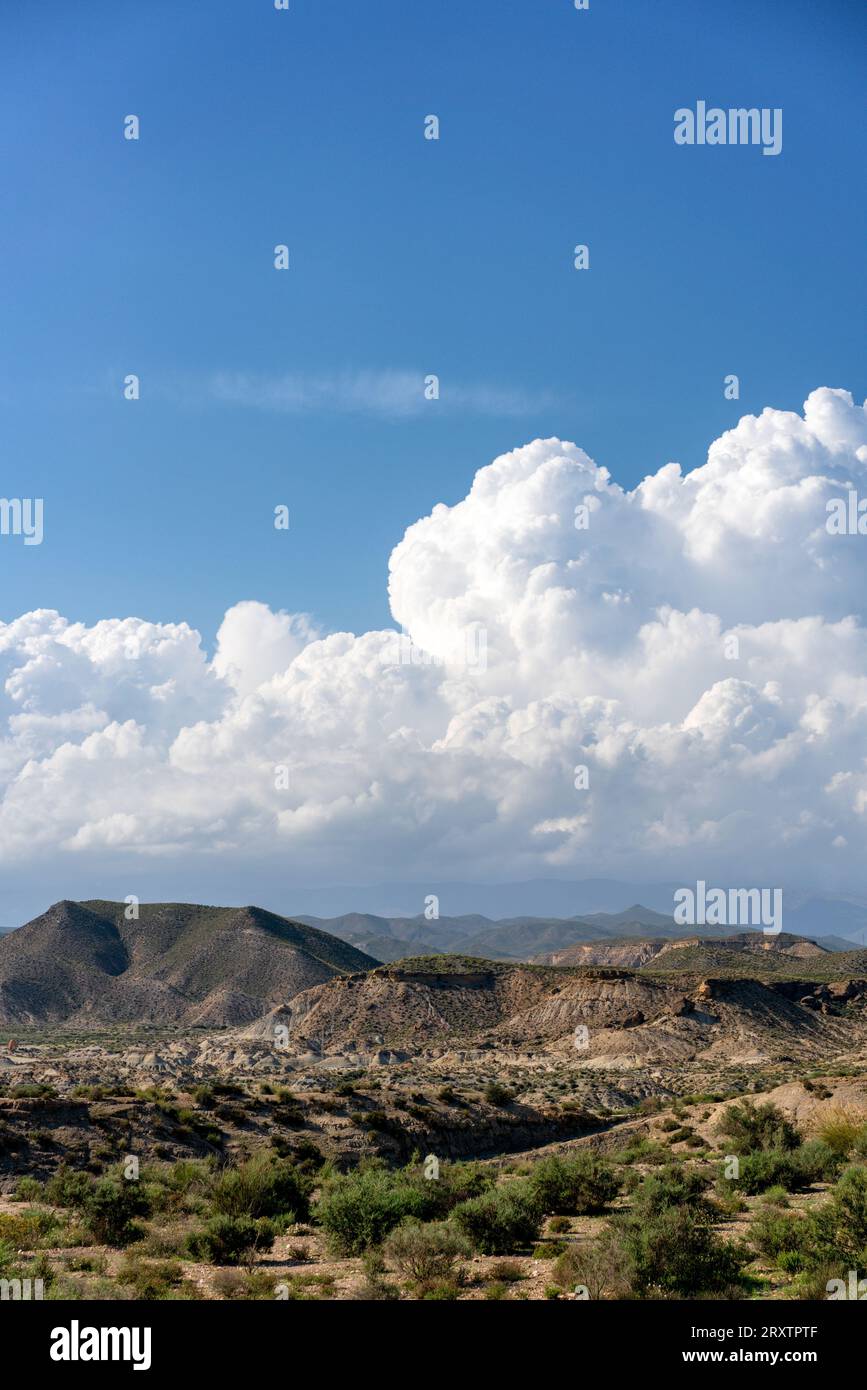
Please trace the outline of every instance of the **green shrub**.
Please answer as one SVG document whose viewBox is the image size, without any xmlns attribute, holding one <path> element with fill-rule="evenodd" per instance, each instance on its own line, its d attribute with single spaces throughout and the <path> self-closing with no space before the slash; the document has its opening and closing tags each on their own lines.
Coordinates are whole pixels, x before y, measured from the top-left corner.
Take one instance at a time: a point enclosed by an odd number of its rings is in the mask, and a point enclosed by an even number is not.
<svg viewBox="0 0 867 1390">
<path fill-rule="evenodd" d="M 20 1211 L 10 1212 L 0 1212 L 0 1241 L 8 1241 L 18 1249 L 30 1250 L 47 1239 L 61 1222 L 55 1213 L 40 1207 L 29 1207 Z"/>
<path fill-rule="evenodd" d="M 570 1246 L 559 1256 L 552 1270 L 552 1276 L 556 1284 L 571 1290 L 583 1285 L 592 1300 L 625 1298 L 630 1294 L 632 1286 L 633 1266 L 628 1250 L 610 1227 L 595 1241 Z"/>
<path fill-rule="evenodd" d="M 483 1194 L 494 1186 L 496 1176 L 483 1165 L 472 1163 L 441 1163 L 439 1170 L 439 1177 L 435 1179 L 425 1179 L 423 1167 L 405 1171 L 407 1179 L 417 1186 L 424 1196 L 426 1214 L 432 1217 L 445 1217 L 460 1203 Z"/>
<path fill-rule="evenodd" d="M 667 1146 L 656 1141 L 637 1135 L 626 1144 L 615 1150 L 612 1156 L 615 1162 L 630 1167 L 638 1162 L 653 1165 L 670 1163 L 671 1159 L 670 1151 Z"/>
<path fill-rule="evenodd" d="M 781 1186 L 772 1186 L 763 1193 L 760 1198 L 760 1204 L 781 1207 L 785 1207 L 789 1205 L 789 1196 L 785 1189 Z"/>
<path fill-rule="evenodd" d="M 238 1264 L 257 1253 L 272 1248 L 274 1240 L 274 1227 L 268 1218 L 254 1219 L 247 1215 L 234 1216 L 219 1215 L 211 1218 L 203 1230 L 190 1236 L 188 1240 L 188 1249 L 195 1258 L 214 1264 Z"/>
<path fill-rule="evenodd" d="M 644 1178 L 633 1199 L 633 1212 L 643 1218 L 652 1219 L 669 1209 L 685 1207 L 708 1213 L 710 1209 L 704 1195 L 708 1184 L 704 1176 L 692 1167 L 668 1165 L 659 1172 Z"/>
<path fill-rule="evenodd" d="M 737 1155 L 746 1155 L 759 1151 L 796 1149 L 801 1143 L 801 1136 L 798 1130 L 777 1106 L 770 1102 L 757 1106 L 752 1101 L 744 1100 L 729 1107 L 725 1112 L 720 1128 L 720 1133 L 725 1136 L 732 1152 Z"/>
<path fill-rule="evenodd" d="M 652 1217 L 636 1214 L 614 1219 L 614 1234 L 631 1266 L 632 1289 L 641 1296 L 653 1291 L 683 1297 L 723 1290 L 738 1282 L 743 1266 L 748 1262 L 749 1252 L 721 1239 L 716 1233 L 708 1215 L 691 1205 L 662 1209 Z"/>
<path fill-rule="evenodd" d="M 39 1201 L 43 1195 L 43 1186 L 38 1180 L 30 1176 L 23 1176 L 17 1181 L 14 1193 L 14 1201 Z"/>
<path fill-rule="evenodd" d="M 504 1107 L 511 1103 L 514 1098 L 513 1094 L 509 1089 L 498 1082 L 492 1081 L 486 1085 L 484 1092 L 484 1099 L 491 1104 L 500 1107 Z"/>
<path fill-rule="evenodd" d="M 841 1278 L 846 1280 L 848 1272 L 837 1265 L 818 1265 L 799 1273 L 790 1286 L 786 1296 L 792 1299 L 807 1300 L 812 1302 L 828 1300 L 829 1295 L 829 1283 L 832 1279 Z"/>
<path fill-rule="evenodd" d="M 201 1211 L 214 1183 L 215 1171 L 211 1160 L 182 1159 L 174 1163 L 148 1164 L 142 1169 L 141 1178 L 153 1211 L 169 1212 L 186 1211 Z"/>
<path fill-rule="evenodd" d="M 299 1172 L 292 1164 L 267 1152 L 262 1152 L 232 1168 L 225 1168 L 215 1180 L 210 1194 L 215 1212 L 228 1216 L 273 1217 L 289 1215 L 296 1221 L 305 1221 L 309 1215 L 310 1180 Z"/>
<path fill-rule="evenodd" d="M 69 1208 L 82 1208 L 89 1199 L 93 1185 L 93 1178 L 85 1172 L 61 1166 L 46 1182 L 44 1188 L 45 1199 L 54 1205 Z"/>
<path fill-rule="evenodd" d="M 531 1253 L 531 1257 L 536 1260 L 545 1259 L 554 1259 L 563 1253 L 569 1248 L 567 1242 L 561 1240 L 554 1239 L 550 1240 L 543 1240 L 534 1246 Z"/>
<path fill-rule="evenodd" d="M 508 1287 L 505 1282 L 495 1280 L 488 1284 L 485 1289 L 484 1296 L 485 1300 L 492 1301 L 500 1301 L 508 1297 Z"/>
<path fill-rule="evenodd" d="M 443 1280 L 437 1282 L 425 1289 L 422 1295 L 424 1301 L 455 1301 L 460 1297 L 461 1289 L 460 1285 L 454 1280 Z"/>
<path fill-rule="evenodd" d="M 117 1277 L 120 1282 L 131 1287 L 137 1300 L 152 1301 L 174 1298 L 174 1290 L 185 1283 L 182 1265 L 176 1261 L 147 1262 L 127 1256 L 118 1271 Z"/>
<path fill-rule="evenodd" d="M 813 1139 L 802 1144 L 795 1152 L 796 1161 L 803 1176 L 804 1184 L 808 1186 L 815 1182 L 835 1180 L 839 1174 L 841 1163 L 840 1155 L 822 1139 Z"/>
<path fill-rule="evenodd" d="M 836 1154 L 821 1141 L 812 1141 L 795 1149 L 785 1150 L 758 1150 L 741 1158 L 739 1176 L 733 1180 L 738 1188 L 751 1195 L 779 1186 L 788 1192 L 805 1190 L 814 1183 L 832 1175 L 837 1165 Z"/>
<path fill-rule="evenodd" d="M 333 1252 L 344 1255 L 356 1255 L 382 1242 L 389 1232 L 408 1216 L 422 1219 L 429 1214 L 429 1198 L 417 1187 L 398 1174 L 391 1174 L 380 1168 L 360 1168 L 346 1175 L 336 1175 L 326 1182 L 315 1211 L 315 1216 L 326 1232 Z"/>
<path fill-rule="evenodd" d="M 83 1206 L 83 1215 L 96 1243 L 114 1246 L 123 1246 L 138 1238 L 142 1231 L 133 1223 L 136 1216 L 147 1214 L 148 1206 L 145 1194 L 137 1183 L 105 1176 L 94 1183 Z"/>
<path fill-rule="evenodd" d="M 583 1153 L 571 1159 L 552 1157 L 542 1160 L 534 1166 L 530 1179 L 530 1189 L 543 1212 L 561 1214 L 589 1214 L 603 1211 L 617 1195 L 622 1184 L 611 1165 L 592 1153 Z"/>
<path fill-rule="evenodd" d="M 830 1200 L 812 1214 L 815 1263 L 841 1261 L 856 1269 L 867 1267 L 867 1168 L 851 1167 L 844 1172 L 830 1195 Z"/>
<path fill-rule="evenodd" d="M 797 1253 L 800 1268 L 806 1258 L 813 1236 L 813 1227 L 809 1220 L 791 1213 L 769 1208 L 760 1209 L 750 1227 L 749 1238 L 758 1251 L 776 1261 L 784 1254 Z"/>
<path fill-rule="evenodd" d="M 527 1182 L 514 1181 L 458 1205 L 453 1212 L 454 1219 L 476 1249 L 485 1254 L 511 1254 L 532 1244 L 541 1232 L 542 1212 L 537 1198 Z"/>
<path fill-rule="evenodd" d="M 518 1282 L 525 1278 L 522 1268 L 515 1260 L 502 1259 L 495 1262 L 487 1271 L 490 1278 L 503 1283 L 509 1283 Z"/>
<path fill-rule="evenodd" d="M 413 1221 L 405 1221 L 388 1235 L 382 1249 L 386 1262 L 396 1268 L 403 1277 L 424 1285 L 452 1278 L 455 1270 L 455 1261 L 461 1256 L 467 1256 L 472 1252 L 468 1240 L 448 1223 L 431 1223 L 426 1225 Z"/>
</svg>

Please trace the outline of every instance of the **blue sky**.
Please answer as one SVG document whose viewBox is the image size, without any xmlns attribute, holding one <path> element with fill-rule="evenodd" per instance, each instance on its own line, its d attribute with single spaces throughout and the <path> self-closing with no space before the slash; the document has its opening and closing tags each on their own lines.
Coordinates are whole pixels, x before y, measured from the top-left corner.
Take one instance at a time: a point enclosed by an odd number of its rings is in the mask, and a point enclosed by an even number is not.
<svg viewBox="0 0 867 1390">
<path fill-rule="evenodd" d="M 863 7 L 845 0 L 595 1 L 583 12 L 569 0 L 293 0 L 287 13 L 268 0 L 4 1 L 0 8 L 0 128 L 3 134 L 0 379 L 4 498 L 44 498 L 43 544 L 0 533 L 0 924 L 61 896 L 259 902 L 289 911 L 334 886 L 608 878 L 863 893 L 867 839 L 867 541 L 826 528 L 826 506 L 867 481 L 864 346 Z M 783 149 L 675 144 L 675 111 L 697 105 L 783 110 Z M 381 629 L 399 622 L 411 639 L 411 661 Z M 590 247 L 590 270 L 573 268 L 575 245 Z M 140 118 L 140 140 L 123 139 L 126 116 Z M 123 399 L 128 374 L 140 378 L 141 399 Z M 423 399 L 427 375 L 440 378 L 440 399 Z M 284 243 L 291 268 L 274 270 L 274 247 Z M 440 140 L 423 138 L 428 115 L 440 119 Z M 289 507 L 290 530 L 273 527 L 278 505 Z M 740 378 L 739 400 L 723 395 L 729 373 Z M 589 494 L 590 530 L 573 523 Z"/>
<path fill-rule="evenodd" d="M 387 624 L 386 569 L 389 552 L 413 520 L 464 496 L 478 466 L 537 436 L 573 439 L 628 487 L 671 458 L 694 468 L 713 439 L 745 412 L 771 405 L 796 410 L 815 385 L 845 386 L 863 398 L 863 76 L 852 61 L 867 28 L 863 7 L 841 0 L 687 5 L 596 0 L 582 13 L 565 0 L 441 0 L 440 4 L 295 0 L 286 14 L 262 0 L 39 3 L 5 0 L 0 25 L 0 117 L 3 129 L 1 393 L 5 495 L 45 497 L 45 544 L 0 551 L 0 619 L 48 606 L 77 621 L 124 615 L 194 624 L 210 646 L 225 609 L 242 598 L 314 614 L 326 628 L 358 631 Z M 677 148 L 672 140 L 673 109 L 697 101 L 784 109 L 784 152 L 774 159 L 753 148 Z M 389 407 L 394 384 L 438 373 L 442 397 L 406 414 Z M 288 376 L 307 401 L 303 409 L 274 409 L 268 393 Z M 120 386 L 127 372 L 140 374 L 142 400 L 125 403 Z M 572 270 L 572 247 L 590 245 L 591 271 Z M 276 503 L 290 506 L 289 535 L 270 525 Z M 722 398 L 725 373 L 740 375 L 740 402 Z M 272 247 L 288 243 L 292 269 L 276 273 Z M 141 116 L 141 140 L 122 139 L 126 114 Z M 441 118 L 440 142 L 422 139 L 427 113 Z"/>
</svg>

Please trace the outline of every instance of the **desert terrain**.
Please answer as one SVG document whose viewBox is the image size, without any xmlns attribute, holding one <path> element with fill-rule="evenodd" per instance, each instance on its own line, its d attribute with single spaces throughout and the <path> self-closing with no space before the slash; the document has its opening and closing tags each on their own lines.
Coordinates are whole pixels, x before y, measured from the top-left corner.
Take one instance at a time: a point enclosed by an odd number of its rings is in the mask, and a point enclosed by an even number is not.
<svg viewBox="0 0 867 1390">
<path fill-rule="evenodd" d="M 0 1275 L 49 1299 L 345 1299 L 822 1298 L 867 1262 L 867 953 L 794 936 L 743 932 L 716 937 L 603 933 L 537 952 L 539 928 L 524 934 L 531 958 L 496 960 L 443 950 L 382 962 L 330 932 L 258 910 L 152 904 L 127 923 L 122 904 L 62 903 L 0 941 Z"/>
</svg>

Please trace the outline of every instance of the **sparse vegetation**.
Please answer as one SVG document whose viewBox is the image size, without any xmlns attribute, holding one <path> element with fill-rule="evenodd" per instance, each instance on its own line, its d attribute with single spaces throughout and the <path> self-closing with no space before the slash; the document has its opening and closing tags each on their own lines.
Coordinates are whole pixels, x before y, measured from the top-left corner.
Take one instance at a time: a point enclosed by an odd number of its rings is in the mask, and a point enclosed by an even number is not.
<svg viewBox="0 0 867 1390">
<path fill-rule="evenodd" d="M 312 1037 L 284 1058 L 264 1036 L 234 1031 L 112 1027 L 95 1044 L 91 1033 L 34 1032 L 20 1042 L 11 1081 L 0 1078 L 0 1164 L 6 1197 L 0 1204 L 0 1263 L 6 1271 L 45 1270 L 50 1298 L 227 1299 L 513 1300 L 527 1298 L 631 1298 L 824 1297 L 827 1280 L 867 1264 L 867 1093 L 859 1068 L 826 1049 L 803 1059 L 829 1018 L 837 1050 L 841 1016 L 867 1036 L 859 980 L 823 992 L 821 981 L 841 958 L 785 957 L 779 951 L 712 944 L 669 951 L 649 969 L 525 966 L 458 956 L 415 958 L 379 968 L 373 997 L 360 971 L 340 984 L 340 1013 L 328 1014 L 325 988 Z M 740 1030 L 736 1057 L 725 1060 L 726 1028 L 711 1006 L 692 1017 L 702 1041 L 701 1059 L 592 1069 L 560 1043 L 560 1006 L 591 1000 L 600 980 L 616 980 L 624 1017 L 640 1048 L 652 1031 L 634 1023 L 651 983 L 660 1000 L 659 1037 L 698 994 L 700 981 L 674 969 L 700 960 L 713 965 L 708 990 L 725 980 L 728 1012 L 755 1037 L 764 1062 L 744 1062 Z M 786 1010 L 810 1007 L 811 1029 L 779 1046 L 774 1011 L 783 994 Z M 455 1051 L 430 1055 L 430 1032 L 418 1022 L 419 999 L 444 1019 Z M 410 978 L 389 1003 L 385 981 Z M 738 1158 L 737 1176 L 723 1176 L 732 1155 Z M 785 984 L 777 996 L 760 981 Z"/>
</svg>

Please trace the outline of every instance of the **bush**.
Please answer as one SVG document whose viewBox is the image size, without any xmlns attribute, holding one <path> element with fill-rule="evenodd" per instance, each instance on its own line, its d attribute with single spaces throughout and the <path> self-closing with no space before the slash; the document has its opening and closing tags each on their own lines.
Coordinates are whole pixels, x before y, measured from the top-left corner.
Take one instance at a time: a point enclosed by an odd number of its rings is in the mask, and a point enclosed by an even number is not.
<svg viewBox="0 0 867 1390">
<path fill-rule="evenodd" d="M 788 1212 L 766 1208 L 758 1213 L 750 1228 L 750 1240 L 759 1252 L 778 1262 L 781 1256 L 796 1256 L 798 1267 L 802 1267 L 807 1260 L 813 1233 L 812 1222 Z"/>
<path fill-rule="evenodd" d="M 503 1107 L 511 1103 L 514 1098 L 513 1093 L 506 1087 L 495 1081 L 491 1081 L 486 1086 L 484 1092 L 484 1099 L 489 1103 L 499 1107 Z"/>
<path fill-rule="evenodd" d="M 832 1279 L 843 1277 L 845 1281 L 847 1272 L 834 1265 L 820 1265 L 799 1274 L 788 1290 L 787 1297 L 792 1299 L 807 1300 L 812 1302 L 828 1300 L 829 1296 L 829 1284 Z"/>
<path fill-rule="evenodd" d="M 533 1259 L 537 1260 L 544 1259 L 554 1259 L 563 1253 L 569 1248 L 567 1242 L 556 1239 L 544 1239 L 535 1245 L 531 1253 Z"/>
<path fill-rule="evenodd" d="M 275 1275 L 260 1269 L 253 1270 L 248 1273 L 243 1273 L 236 1268 L 218 1270 L 213 1279 L 213 1288 L 220 1298 L 232 1301 L 274 1300 L 275 1294 L 275 1287 L 278 1281 Z M 297 1296 L 290 1292 L 289 1297 Z"/>
<path fill-rule="evenodd" d="M 841 1107 L 828 1114 L 818 1129 L 818 1138 L 841 1159 L 845 1159 L 855 1148 L 865 1127 L 863 1115 L 858 1115 Z"/>
<path fill-rule="evenodd" d="M 356 1255 L 382 1242 L 392 1229 L 408 1216 L 423 1219 L 430 1212 L 426 1194 L 399 1175 L 393 1175 L 380 1168 L 360 1168 L 348 1174 L 333 1177 L 326 1183 L 314 1213 L 327 1234 L 331 1248 L 337 1254 Z"/>
<path fill-rule="evenodd" d="M 775 1260 L 780 1267 L 789 1270 L 830 1270 L 835 1278 L 850 1268 L 859 1269 L 867 1265 L 867 1170 L 858 1167 L 848 1169 L 842 1176 L 825 1204 L 804 1217 L 769 1208 L 759 1212 L 751 1228 L 750 1237 L 757 1249 Z M 797 1297 L 809 1297 L 804 1292 L 798 1292 Z"/>
<path fill-rule="evenodd" d="M 235 1167 L 223 1170 L 214 1183 L 211 1196 L 215 1212 L 228 1216 L 273 1217 L 290 1214 L 294 1221 L 305 1221 L 309 1215 L 309 1201 L 310 1181 L 289 1162 L 274 1157 L 269 1153 L 260 1153 Z"/>
<path fill-rule="evenodd" d="M 125 1246 L 140 1237 L 141 1231 L 134 1223 L 134 1217 L 147 1214 L 148 1206 L 145 1194 L 136 1183 L 106 1176 L 94 1183 L 83 1205 L 83 1215 L 96 1243 L 114 1246 Z"/>
<path fill-rule="evenodd" d="M 791 1152 L 779 1151 L 759 1151 L 741 1158 L 739 1176 L 732 1181 L 742 1191 L 751 1196 L 774 1186 L 782 1187 L 786 1192 L 798 1191 L 803 1185 L 801 1172 Z"/>
<path fill-rule="evenodd" d="M 443 1280 L 435 1283 L 425 1290 L 421 1297 L 426 1301 L 455 1301 L 460 1297 L 461 1289 L 460 1285 L 454 1280 Z"/>
<path fill-rule="evenodd" d="M 176 1261 L 148 1262 L 135 1259 L 127 1256 L 117 1275 L 119 1281 L 131 1287 L 137 1300 L 152 1301 L 174 1298 L 174 1290 L 185 1283 L 182 1265 Z M 189 1286 L 188 1291 L 192 1291 L 193 1286 Z"/>
<path fill-rule="evenodd" d="M 640 1295 L 656 1289 L 666 1294 L 687 1297 L 708 1292 L 721 1291 L 738 1282 L 743 1266 L 748 1262 L 749 1252 L 718 1237 L 707 1213 L 689 1206 L 667 1207 L 652 1218 L 636 1214 L 614 1219 L 613 1234 L 630 1266 L 632 1289 Z"/>
<path fill-rule="evenodd" d="M 812 1215 L 815 1262 L 843 1261 L 856 1270 L 867 1265 L 867 1168 L 853 1167 L 845 1170 L 832 1192 L 829 1201 Z"/>
<path fill-rule="evenodd" d="M 61 1166 L 46 1182 L 44 1188 L 45 1199 L 54 1205 L 69 1208 L 82 1208 L 90 1197 L 93 1181 L 90 1175 L 82 1171 L 74 1170 Z"/>
<path fill-rule="evenodd" d="M 693 1168 L 669 1165 L 659 1172 L 644 1178 L 633 1200 L 633 1212 L 645 1219 L 652 1219 L 673 1208 L 688 1207 L 694 1210 L 709 1213 L 710 1207 L 704 1196 L 707 1185 L 706 1179 Z"/>
<path fill-rule="evenodd" d="M 752 1195 L 777 1186 L 788 1192 L 804 1190 L 816 1182 L 831 1175 L 837 1166 L 836 1155 L 821 1141 L 813 1141 L 793 1150 L 760 1150 L 747 1155 L 741 1159 L 739 1177 L 733 1181 L 740 1190 Z"/>
<path fill-rule="evenodd" d="M 763 1193 L 760 1198 L 760 1204 L 781 1207 L 787 1207 L 789 1204 L 789 1196 L 785 1189 L 781 1186 L 772 1186 Z"/>
<path fill-rule="evenodd" d="M 171 1164 L 148 1164 L 143 1168 L 141 1177 L 153 1211 L 201 1211 L 214 1182 L 214 1170 L 211 1161 L 184 1159 Z"/>
<path fill-rule="evenodd" d="M 426 1225 L 412 1221 L 403 1223 L 391 1232 L 385 1241 L 383 1252 L 387 1262 L 397 1268 L 404 1278 L 426 1285 L 453 1278 L 456 1258 L 470 1254 L 471 1247 L 465 1237 L 447 1223 L 433 1223 Z"/>
<path fill-rule="evenodd" d="M 43 1193 L 42 1184 L 36 1179 L 30 1176 L 25 1176 L 18 1179 L 14 1193 L 14 1201 L 36 1201 L 41 1200 Z"/>
<path fill-rule="evenodd" d="M 423 1195 L 425 1203 L 425 1212 L 428 1217 L 445 1217 L 460 1203 L 481 1195 L 495 1185 L 495 1177 L 490 1170 L 481 1165 L 472 1163 L 444 1163 L 440 1165 L 438 1179 L 424 1179 L 423 1169 L 407 1170 L 406 1177 Z"/>
<path fill-rule="evenodd" d="M 748 1099 L 728 1107 L 720 1127 L 720 1133 L 727 1138 L 732 1152 L 737 1155 L 745 1155 L 758 1151 L 780 1150 L 785 1151 L 797 1148 L 801 1142 L 801 1134 L 777 1106 L 770 1102 L 757 1106 Z"/>
<path fill-rule="evenodd" d="M 583 1153 L 571 1159 L 552 1157 L 542 1160 L 534 1166 L 530 1179 L 530 1189 L 544 1213 L 579 1215 L 602 1212 L 617 1195 L 622 1184 L 611 1166 L 593 1153 Z"/>
<path fill-rule="evenodd" d="M 505 1284 L 522 1281 L 525 1277 L 522 1268 L 515 1260 L 498 1260 L 488 1270 L 488 1274 L 491 1279 Z"/>
<path fill-rule="evenodd" d="M 476 1249 L 485 1254 L 511 1254 L 532 1244 L 539 1237 L 542 1221 L 542 1212 L 538 1200 L 528 1183 L 514 1181 L 461 1204 L 454 1209 L 454 1219 Z"/>
<path fill-rule="evenodd" d="M 839 1154 L 820 1138 L 804 1142 L 795 1152 L 795 1157 L 806 1187 L 815 1182 L 835 1180 L 839 1174 L 841 1163 Z"/>
<path fill-rule="evenodd" d="M 61 1222 L 55 1213 L 40 1207 L 29 1207 L 20 1211 L 12 1212 L 0 1212 L 0 1241 L 12 1243 L 17 1249 L 30 1250 L 49 1237 Z"/>
<path fill-rule="evenodd" d="M 255 1220 L 247 1215 L 235 1216 L 219 1215 L 211 1218 L 203 1230 L 189 1237 L 188 1249 L 195 1258 L 214 1264 L 240 1264 L 258 1252 L 268 1250 L 274 1245 L 274 1226 L 266 1217 Z"/>
<path fill-rule="evenodd" d="M 596 1241 L 570 1247 L 557 1259 L 551 1275 L 558 1285 L 571 1290 L 583 1285 L 592 1300 L 626 1298 L 631 1291 L 633 1272 L 632 1260 L 623 1243 L 618 1240 L 614 1232 L 609 1229 Z"/>
</svg>

